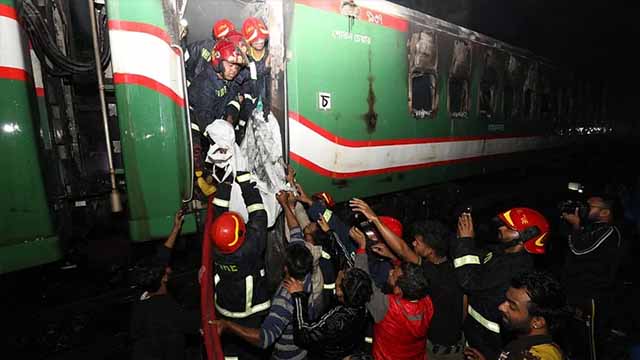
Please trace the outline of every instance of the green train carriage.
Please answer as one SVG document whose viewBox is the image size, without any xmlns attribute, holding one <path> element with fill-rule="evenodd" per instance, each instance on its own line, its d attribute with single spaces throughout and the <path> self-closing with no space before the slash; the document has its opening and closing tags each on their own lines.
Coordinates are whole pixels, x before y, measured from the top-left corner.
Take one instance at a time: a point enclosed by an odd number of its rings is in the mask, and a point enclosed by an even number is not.
<svg viewBox="0 0 640 360">
<path fill-rule="evenodd" d="M 598 84 L 581 82 L 542 58 L 489 37 L 385 1 L 289 0 L 264 2 L 195 0 L 107 0 L 105 6 L 98 6 L 97 15 L 108 17 L 102 38 L 108 33 L 111 62 L 105 73 L 108 112 L 118 190 L 125 194 L 130 241 L 142 242 L 167 236 L 176 206 L 191 199 L 192 169 L 186 91 L 180 46 L 181 18 L 189 21 L 189 42 L 209 36 L 211 23 L 226 16 L 239 26 L 244 18 L 254 14 L 266 20 L 271 32 L 273 112 L 279 120 L 287 155 L 308 191 L 329 190 L 339 202 L 351 196 L 369 196 L 400 192 L 524 164 L 530 152 L 566 146 L 611 130 L 605 119 L 606 91 Z M 69 157 L 82 156 L 83 151 L 56 138 L 62 112 L 52 100 L 66 98 L 66 109 L 78 113 L 80 90 L 71 91 L 50 74 L 48 66 L 40 76 L 33 50 L 29 55 L 26 34 L 20 29 L 18 1 L 0 0 L 0 28 L 4 45 L 0 51 L 0 87 L 4 95 L 0 101 L 0 150 L 11 157 L 3 157 L 1 179 L 2 219 L 0 246 L 0 274 L 61 259 L 63 252 L 60 233 L 52 226 L 81 204 L 94 201 L 104 207 L 106 196 L 78 197 L 73 182 L 56 181 L 53 187 L 67 196 L 52 197 L 51 167 L 64 174 Z M 68 37 L 82 27 L 71 21 L 57 31 Z M 183 229 L 187 233 L 196 231 L 192 215 Z M 96 206 L 86 206 L 87 216 L 93 216 Z M 57 9 L 71 18 L 78 12 Z M 103 134 L 90 128 L 90 139 Z M 102 180 L 110 166 L 100 167 Z M 96 113 L 87 121 L 99 121 Z M 593 104 L 587 111 L 582 104 Z"/>
</svg>

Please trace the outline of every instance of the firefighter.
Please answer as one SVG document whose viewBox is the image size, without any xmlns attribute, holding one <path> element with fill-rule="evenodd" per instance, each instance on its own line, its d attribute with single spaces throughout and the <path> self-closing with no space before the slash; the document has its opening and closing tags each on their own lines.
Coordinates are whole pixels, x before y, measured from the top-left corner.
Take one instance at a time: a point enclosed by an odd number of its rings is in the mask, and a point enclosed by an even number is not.
<svg viewBox="0 0 640 360">
<path fill-rule="evenodd" d="M 533 269 L 533 260 L 530 254 L 542 254 L 546 251 L 544 245 L 549 233 L 549 224 L 542 214 L 532 209 L 526 208 L 513 208 L 499 214 L 495 220 L 498 227 L 498 244 L 492 247 L 492 251 L 481 250 L 474 247 L 474 233 L 471 213 L 462 213 L 458 220 L 458 240 L 453 242 L 451 251 L 456 275 L 460 284 L 469 297 L 468 314 L 464 323 L 464 332 L 469 345 L 479 351 L 488 359 L 497 359 L 504 341 L 500 326 L 501 315 L 498 309 L 499 305 L 505 301 L 505 294 L 510 284 L 511 279 L 519 274 Z"/>
<path fill-rule="evenodd" d="M 232 124 L 237 117 L 240 107 L 237 88 L 231 83 L 241 69 L 246 63 L 246 59 L 240 50 L 230 40 L 220 39 L 213 48 L 214 54 L 211 59 L 210 66 L 206 67 L 194 80 L 188 90 L 191 119 L 195 173 L 198 186 L 205 196 L 209 196 L 215 191 L 215 187 L 208 178 L 203 158 L 203 154 L 207 149 L 210 141 L 204 136 L 206 127 L 216 119 L 224 119 Z"/>
<path fill-rule="evenodd" d="M 232 85 L 238 88 L 241 107 L 238 116 L 238 120 L 235 124 L 236 143 L 240 144 L 244 136 L 246 129 L 246 125 L 251 114 L 254 108 L 257 97 L 255 84 L 256 80 L 251 78 L 250 66 L 241 68 L 241 70 L 234 80 Z M 245 56 L 248 56 L 249 51 L 249 47 L 242 34 L 236 31 L 232 31 L 225 37 L 237 46 Z"/>
<path fill-rule="evenodd" d="M 267 215 L 259 192 L 251 178 L 251 174 L 247 172 L 237 172 L 235 177 L 229 177 L 219 184 L 213 202 L 216 214 L 220 214 L 211 225 L 209 229 L 210 240 L 214 246 L 213 254 L 215 262 L 215 307 L 218 318 L 226 319 L 247 327 L 255 328 L 260 326 L 270 307 L 270 297 L 268 293 L 264 259 L 267 236 Z M 224 355 L 241 359 L 261 359 L 261 350 L 246 346 L 239 338 L 228 335 L 222 338 Z M 249 216 L 246 224 L 238 213 L 228 211 L 233 180 L 240 185 Z"/>
<path fill-rule="evenodd" d="M 244 83 L 243 89 L 245 93 L 252 94 L 249 98 L 250 102 L 246 102 L 246 109 L 243 109 L 243 113 L 247 113 L 250 115 L 254 108 L 263 110 L 265 120 L 270 110 L 270 67 L 268 59 L 269 56 L 267 42 L 269 38 L 269 31 L 263 21 L 255 17 L 249 17 L 244 22 L 242 28 L 242 33 L 246 42 L 249 46 L 247 55 L 249 62 L 248 66 L 249 70 L 250 79 Z"/>
<path fill-rule="evenodd" d="M 212 51 L 215 45 L 216 41 L 227 36 L 230 32 L 235 30 L 235 26 L 229 19 L 222 19 L 213 24 L 212 30 L 212 38 L 210 38 L 193 42 L 188 45 L 185 51 L 185 73 L 188 84 L 194 80 L 198 74 L 204 70 L 211 61 Z"/>
</svg>

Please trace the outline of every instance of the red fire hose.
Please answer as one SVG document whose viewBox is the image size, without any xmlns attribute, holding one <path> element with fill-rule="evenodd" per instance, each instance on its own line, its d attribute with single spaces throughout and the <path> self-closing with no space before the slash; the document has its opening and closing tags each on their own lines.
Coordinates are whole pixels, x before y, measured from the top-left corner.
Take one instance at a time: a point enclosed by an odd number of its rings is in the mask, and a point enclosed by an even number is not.
<svg viewBox="0 0 640 360">
<path fill-rule="evenodd" d="M 215 215 L 211 197 L 207 201 L 208 203 L 207 212 L 203 234 L 202 251 L 202 263 L 199 274 L 199 281 L 201 289 L 201 313 L 203 336 L 203 341 L 207 355 L 207 360 L 223 360 L 224 356 L 222 350 L 220 338 L 218 334 L 217 327 L 208 322 L 216 319 L 214 296 L 215 286 L 214 282 L 215 268 L 212 255 L 211 241 L 209 239 L 209 225 L 213 222 Z"/>
</svg>

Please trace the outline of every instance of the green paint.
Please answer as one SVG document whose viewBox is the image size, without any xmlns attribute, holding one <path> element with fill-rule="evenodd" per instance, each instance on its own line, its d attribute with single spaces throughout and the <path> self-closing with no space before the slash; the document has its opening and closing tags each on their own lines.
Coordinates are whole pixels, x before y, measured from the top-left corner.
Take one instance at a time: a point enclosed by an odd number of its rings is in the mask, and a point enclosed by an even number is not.
<svg viewBox="0 0 640 360">
<path fill-rule="evenodd" d="M 190 130 L 187 125 L 185 110 L 163 94 L 142 86 L 123 84 L 116 84 L 116 95 L 129 209 L 131 240 L 137 242 L 167 236 L 171 230 L 175 213 L 180 206 L 182 199 L 188 197 L 187 192 L 190 187 L 191 171 L 189 164 L 191 155 L 187 140 Z M 167 30 L 163 13 L 163 0 L 112 0 L 107 2 L 109 19 L 146 23 Z M 183 233 L 193 233 L 195 229 L 195 220 L 188 216 L 183 226 Z"/>
<path fill-rule="evenodd" d="M 172 227 L 174 214 L 180 206 L 190 173 L 187 160 L 190 155 L 185 139 L 186 129 L 186 122 L 183 109 L 167 97 L 143 86 L 117 84 L 116 92 L 121 139 L 130 214 L 130 233 L 133 241 L 144 241 L 168 235 Z M 195 222 L 186 222 L 183 228 L 184 233 L 195 231 Z"/>
<path fill-rule="evenodd" d="M 33 123 L 37 115 L 31 110 L 37 110 L 31 98 L 34 94 L 29 82 L 0 79 L 0 88 L 3 95 L 0 99 L 0 153 L 6 154 L 0 158 L 0 169 L 6 169 L 0 173 L 0 239 L 1 254 L 10 248 L 16 259 L 0 269 L 0 273 L 12 268 L 29 266 L 58 259 L 61 255 L 57 240 L 54 236 L 40 166 L 36 134 Z M 49 238 L 50 245 L 40 253 L 29 253 L 30 243 L 40 241 Z M 21 259 L 34 262 L 20 263 Z M 13 247 L 17 244 L 25 246 Z"/>
<path fill-rule="evenodd" d="M 159 27 L 165 30 L 168 29 L 163 16 L 162 7 L 162 0 L 111 0 L 107 2 L 109 20 L 119 20 L 146 23 Z"/>
<path fill-rule="evenodd" d="M 470 78 L 470 106 L 467 117 L 452 119 L 447 108 L 449 85 L 448 81 L 455 37 L 445 33 L 437 33 L 438 53 L 438 108 L 435 118 L 416 119 L 411 116 L 408 101 L 408 64 L 407 33 L 362 21 L 355 21 L 349 34 L 347 18 L 338 14 L 298 4 L 295 6 L 289 50 L 292 56 L 288 64 L 288 84 L 289 110 L 299 114 L 331 133 L 353 140 L 372 140 L 433 137 L 493 135 L 488 129 L 490 122 L 480 117 L 478 108 L 479 84 L 484 70 L 483 51 L 476 45 L 472 46 L 472 66 Z M 515 154 L 497 161 L 495 157 L 485 159 L 394 173 L 337 180 L 323 177 L 299 164 L 295 164 L 300 179 L 311 191 L 328 190 L 340 201 L 352 196 L 367 196 L 403 190 L 478 174 L 494 166 L 505 166 L 520 155 Z M 518 121 L 505 121 L 501 113 L 502 89 L 498 89 L 498 104 L 492 124 L 504 124 L 504 134 L 542 133 L 540 123 Z M 376 99 L 372 109 L 378 116 L 374 129 L 369 129 L 363 115 L 369 111 L 368 100 L 370 84 Z M 327 92 L 332 94 L 332 110 L 324 111 L 318 109 L 318 92 Z M 508 53 L 495 50 L 500 59 L 497 63 L 503 66 L 508 57 Z M 372 41 L 368 44 L 356 41 L 364 36 Z M 496 69 L 502 78 L 506 69 Z"/>
</svg>

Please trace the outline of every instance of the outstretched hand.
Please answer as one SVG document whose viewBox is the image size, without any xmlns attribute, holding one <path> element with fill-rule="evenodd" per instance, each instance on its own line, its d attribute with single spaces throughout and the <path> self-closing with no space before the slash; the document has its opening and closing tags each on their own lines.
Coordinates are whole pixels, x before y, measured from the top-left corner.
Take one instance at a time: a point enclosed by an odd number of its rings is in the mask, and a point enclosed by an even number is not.
<svg viewBox="0 0 640 360">
<path fill-rule="evenodd" d="M 279 202 L 281 206 L 286 206 L 288 203 L 289 196 L 289 192 L 282 190 L 277 193 L 276 196 L 277 201 Z"/>
<path fill-rule="evenodd" d="M 293 185 L 295 184 L 295 180 L 296 172 L 294 168 L 293 168 L 290 163 L 287 167 L 287 172 L 286 179 L 289 184 Z"/>
<path fill-rule="evenodd" d="M 371 221 L 376 220 L 377 216 L 375 213 L 366 202 L 362 200 L 357 198 L 354 198 L 349 201 L 349 204 L 353 211 L 357 211 L 363 214 L 367 219 Z"/>
<path fill-rule="evenodd" d="M 349 231 L 349 236 L 358 244 L 359 248 L 365 248 L 366 246 L 366 237 L 364 233 L 362 231 L 355 227 L 351 227 Z"/>
<path fill-rule="evenodd" d="M 177 211 L 174 217 L 174 229 L 180 228 L 182 226 L 184 219 L 184 213 L 183 209 L 181 209 Z"/>
<path fill-rule="evenodd" d="M 321 230 L 325 233 L 329 232 L 330 228 L 329 224 L 327 222 L 324 217 L 325 216 L 320 215 L 318 220 L 317 221 L 318 224 Z"/>
<path fill-rule="evenodd" d="M 303 282 L 293 278 L 288 278 L 283 281 L 283 287 L 291 294 L 304 291 L 303 290 Z"/>
<path fill-rule="evenodd" d="M 306 194 L 303 188 L 300 183 L 295 183 L 295 186 L 297 194 L 297 200 L 301 202 L 309 205 L 312 203 L 312 199 Z"/>
<path fill-rule="evenodd" d="M 459 216 L 458 220 L 457 229 L 457 238 L 464 238 L 468 237 L 473 238 L 474 236 L 473 221 L 471 214 L 467 213 L 464 213 Z"/>
</svg>

